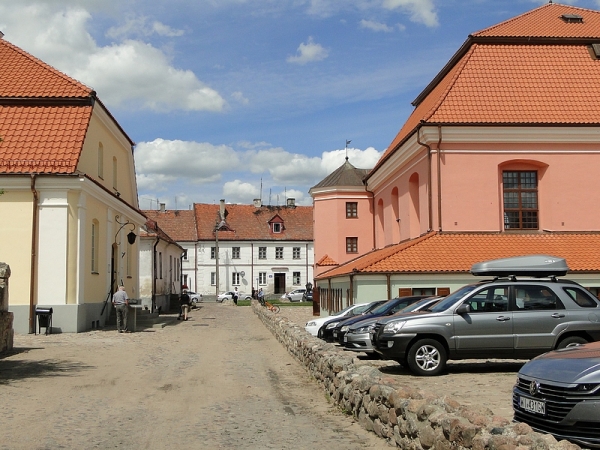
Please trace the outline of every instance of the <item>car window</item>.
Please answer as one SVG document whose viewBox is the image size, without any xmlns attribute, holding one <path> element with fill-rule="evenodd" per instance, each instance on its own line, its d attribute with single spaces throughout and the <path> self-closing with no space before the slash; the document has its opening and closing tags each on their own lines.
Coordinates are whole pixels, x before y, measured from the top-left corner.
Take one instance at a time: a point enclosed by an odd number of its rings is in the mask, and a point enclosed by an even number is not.
<svg viewBox="0 0 600 450">
<path fill-rule="evenodd" d="M 445 311 L 456 303 L 460 299 L 478 287 L 477 285 L 468 285 L 463 287 L 451 294 L 446 297 L 441 301 L 431 308 L 431 312 L 440 312 Z"/>
<path fill-rule="evenodd" d="M 515 290 L 515 300 L 517 310 L 547 310 L 564 309 L 564 305 L 560 301 L 557 296 L 549 287 L 540 285 L 518 285 Z"/>
<path fill-rule="evenodd" d="M 368 309 L 371 305 L 370 304 L 366 304 L 357 307 L 348 312 L 349 314 L 356 315 L 360 314 Z"/>
<path fill-rule="evenodd" d="M 581 307 L 597 307 L 598 303 L 596 299 L 587 291 L 583 289 L 574 287 L 564 287 L 563 290 L 568 294 L 571 299 Z"/>
<path fill-rule="evenodd" d="M 383 314 L 387 312 L 390 308 L 390 302 L 386 302 L 382 304 L 370 311 L 373 314 Z"/>
<path fill-rule="evenodd" d="M 471 313 L 498 312 L 508 311 L 508 286 L 504 286 L 500 287 L 491 287 L 482 290 L 469 297 L 464 303 L 470 306 Z"/>
</svg>

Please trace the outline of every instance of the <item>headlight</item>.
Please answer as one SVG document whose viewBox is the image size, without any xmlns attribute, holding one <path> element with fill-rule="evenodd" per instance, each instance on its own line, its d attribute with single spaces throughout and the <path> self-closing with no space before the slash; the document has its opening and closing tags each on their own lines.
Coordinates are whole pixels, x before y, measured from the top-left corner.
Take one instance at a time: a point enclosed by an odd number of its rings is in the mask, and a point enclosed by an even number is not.
<svg viewBox="0 0 600 450">
<path fill-rule="evenodd" d="M 347 332 L 349 328 L 349 326 L 348 325 L 341 327 L 341 332 Z"/>
<path fill-rule="evenodd" d="M 339 322 L 335 322 L 328 324 L 326 327 L 326 329 L 332 329 L 336 327 Z"/>
<path fill-rule="evenodd" d="M 406 321 L 395 321 L 389 323 L 385 325 L 383 332 L 386 333 L 396 333 L 405 325 Z"/>
<path fill-rule="evenodd" d="M 310 321 L 312 322 L 307 322 L 306 325 L 307 327 L 312 326 L 316 326 L 316 322 L 314 321 Z"/>
<path fill-rule="evenodd" d="M 367 333 L 374 329 L 374 324 L 369 325 L 365 326 L 364 326 L 354 330 L 354 333 L 358 334 Z"/>
</svg>

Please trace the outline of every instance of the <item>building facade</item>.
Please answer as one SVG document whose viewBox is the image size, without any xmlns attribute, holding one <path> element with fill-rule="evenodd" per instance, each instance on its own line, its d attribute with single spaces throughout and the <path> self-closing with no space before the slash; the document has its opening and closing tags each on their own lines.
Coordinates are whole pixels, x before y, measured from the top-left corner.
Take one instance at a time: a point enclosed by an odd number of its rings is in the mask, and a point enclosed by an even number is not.
<svg viewBox="0 0 600 450">
<path fill-rule="evenodd" d="M 600 91 L 588 89 L 600 82 L 600 11 L 550 3 L 469 36 L 465 43 L 413 103 L 415 109 L 374 168 L 362 180 L 366 191 L 372 195 L 370 217 L 373 224 L 372 242 L 358 246 L 354 259 L 319 273 L 317 284 L 325 290 L 325 309 L 342 305 L 374 297 L 390 298 L 403 293 L 448 293 L 460 284 L 476 280 L 468 274 L 472 264 L 482 260 L 536 253 L 565 257 L 571 269 L 570 276 L 596 292 L 600 282 L 600 259 L 594 251 L 600 231 L 600 213 L 594 207 L 600 199 L 600 190 L 595 169 L 600 163 Z M 331 220 L 326 213 L 315 216 L 316 237 Z M 316 239 L 315 248 L 317 261 L 325 253 Z M 340 212 L 346 199 L 336 193 Z M 315 205 L 322 194 L 316 185 L 314 189 Z M 338 246 L 347 237 L 338 235 Z"/>
</svg>

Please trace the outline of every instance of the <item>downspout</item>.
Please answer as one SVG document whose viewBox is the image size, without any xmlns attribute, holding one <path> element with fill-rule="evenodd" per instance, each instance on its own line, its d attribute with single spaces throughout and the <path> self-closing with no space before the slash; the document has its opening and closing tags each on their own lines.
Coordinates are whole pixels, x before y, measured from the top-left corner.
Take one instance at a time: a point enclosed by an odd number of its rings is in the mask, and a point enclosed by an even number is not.
<svg viewBox="0 0 600 450">
<path fill-rule="evenodd" d="M 156 309 L 156 288 L 157 268 L 157 260 L 156 256 L 157 250 L 157 246 L 161 240 L 157 234 L 156 241 L 153 246 L 153 269 L 152 292 L 152 307 L 151 312 L 154 312 Z"/>
<path fill-rule="evenodd" d="M 198 242 L 196 241 L 194 244 L 194 291 L 198 293 L 198 286 L 197 279 L 198 281 L 197 270 L 198 272 L 197 256 L 198 252 L 197 251 Z M 190 287 L 191 289 L 191 286 L 187 286 Z"/>
<path fill-rule="evenodd" d="M 30 281 L 30 293 L 29 316 L 29 334 L 35 334 L 35 284 L 36 270 L 37 248 L 38 222 L 38 213 L 39 195 L 35 187 L 36 179 L 36 175 L 31 173 L 31 191 L 33 195 L 32 227 L 31 254 Z"/>
<path fill-rule="evenodd" d="M 306 253 L 305 254 L 306 262 L 305 267 L 306 265 L 306 281 L 305 285 L 309 283 L 309 281 L 312 285 L 313 281 L 314 280 L 309 280 L 309 275 L 308 252 L 308 244 L 309 243 L 305 244 Z"/>
<path fill-rule="evenodd" d="M 253 251 L 254 245 L 253 247 L 253 242 L 251 242 L 251 284 L 254 285 L 254 249 Z M 257 296 L 258 288 L 258 284 L 257 282 L 256 286 L 252 286 L 255 291 L 255 295 Z"/>
<path fill-rule="evenodd" d="M 422 127 L 422 124 L 419 124 L 417 131 L 417 143 L 422 146 L 426 147 L 428 152 L 428 206 L 428 231 L 431 231 L 433 228 L 433 221 L 432 214 L 433 210 L 432 201 L 432 171 L 431 164 L 432 160 L 431 153 L 431 148 L 428 144 L 421 142 L 420 137 L 420 131 Z"/>
<path fill-rule="evenodd" d="M 442 232 L 442 216 L 441 193 L 441 150 L 442 134 L 442 130 L 441 125 L 438 125 L 438 136 L 439 136 L 437 148 L 437 155 L 438 159 L 437 170 L 437 177 L 438 197 L 437 201 L 438 205 L 438 231 Z"/>
<path fill-rule="evenodd" d="M 386 275 L 387 291 L 387 296 L 388 300 L 392 299 L 391 288 L 391 276 L 388 272 Z"/>
</svg>

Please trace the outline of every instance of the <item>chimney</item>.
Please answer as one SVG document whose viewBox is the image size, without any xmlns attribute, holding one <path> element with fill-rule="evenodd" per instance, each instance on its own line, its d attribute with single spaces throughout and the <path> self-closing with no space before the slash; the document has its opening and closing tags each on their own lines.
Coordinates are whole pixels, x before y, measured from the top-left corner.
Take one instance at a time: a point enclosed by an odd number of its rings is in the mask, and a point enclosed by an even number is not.
<svg viewBox="0 0 600 450">
<path fill-rule="evenodd" d="M 253 203 L 256 208 L 260 208 L 262 205 L 262 203 L 261 199 L 255 199 L 254 198 Z"/>
<path fill-rule="evenodd" d="M 293 198 L 288 198 L 287 201 L 287 207 L 290 208 L 295 208 L 295 199 Z"/>
<path fill-rule="evenodd" d="M 160 203 L 160 212 L 163 212 L 164 213 L 166 209 L 166 204 L 164 203 Z"/>
<path fill-rule="evenodd" d="M 225 219 L 225 201 L 226 200 L 222 199 L 220 201 L 220 207 L 219 211 L 220 217 L 220 221 L 224 221 Z"/>
</svg>

